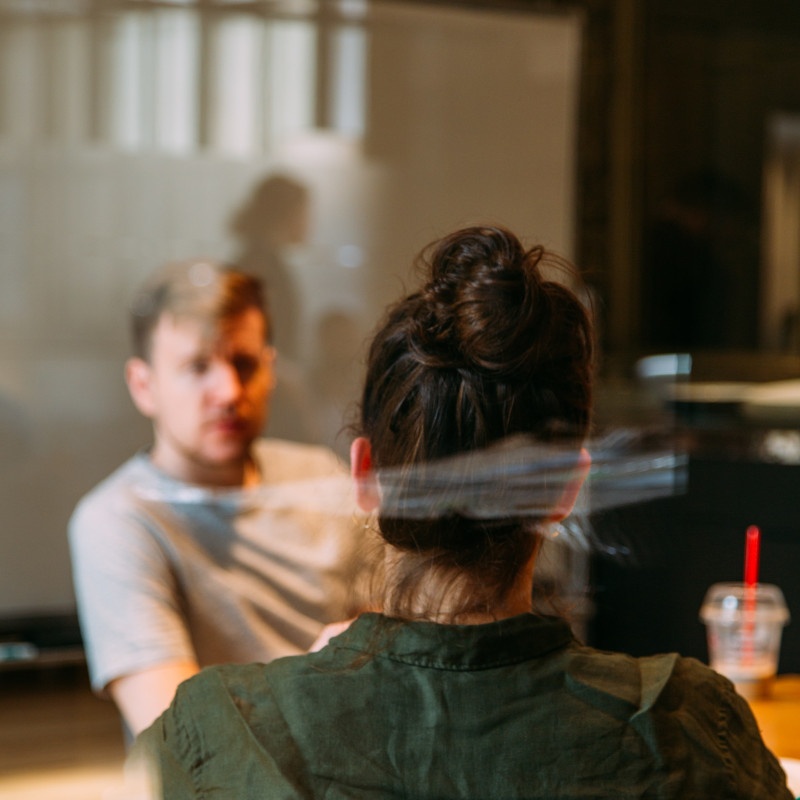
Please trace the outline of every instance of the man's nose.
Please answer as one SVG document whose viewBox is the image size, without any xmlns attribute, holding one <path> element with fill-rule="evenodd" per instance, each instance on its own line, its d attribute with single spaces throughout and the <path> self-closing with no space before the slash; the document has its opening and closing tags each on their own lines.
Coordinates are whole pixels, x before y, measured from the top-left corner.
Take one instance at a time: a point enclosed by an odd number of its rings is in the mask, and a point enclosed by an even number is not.
<svg viewBox="0 0 800 800">
<path fill-rule="evenodd" d="M 212 372 L 212 389 L 215 400 L 220 403 L 230 403 L 236 401 L 242 393 L 243 385 L 240 374 L 234 366 L 227 362 L 221 361 L 214 365 Z"/>
</svg>

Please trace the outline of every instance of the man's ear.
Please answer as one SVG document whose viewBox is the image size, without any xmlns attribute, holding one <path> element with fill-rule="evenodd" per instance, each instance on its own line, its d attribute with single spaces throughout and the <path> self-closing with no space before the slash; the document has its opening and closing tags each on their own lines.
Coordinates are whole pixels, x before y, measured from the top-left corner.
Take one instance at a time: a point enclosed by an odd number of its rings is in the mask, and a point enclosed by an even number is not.
<svg viewBox="0 0 800 800">
<path fill-rule="evenodd" d="M 380 504 L 380 493 L 375 474 L 372 467 L 371 443 L 364 437 L 357 437 L 352 443 L 350 452 L 351 460 L 351 474 L 354 480 L 356 501 L 360 509 L 368 513 L 376 510 Z"/>
<path fill-rule="evenodd" d="M 567 483 L 558 502 L 549 517 L 549 521 L 557 522 L 568 516 L 572 511 L 580 491 L 588 475 L 591 465 L 591 456 L 585 448 L 581 448 L 578 456 L 578 460 L 574 468 L 574 475 Z"/>
<path fill-rule="evenodd" d="M 132 399 L 139 412 L 149 418 L 154 417 L 156 409 L 152 391 L 151 380 L 152 375 L 150 366 L 144 359 L 137 357 L 132 357 L 125 363 L 125 378 Z"/>
</svg>

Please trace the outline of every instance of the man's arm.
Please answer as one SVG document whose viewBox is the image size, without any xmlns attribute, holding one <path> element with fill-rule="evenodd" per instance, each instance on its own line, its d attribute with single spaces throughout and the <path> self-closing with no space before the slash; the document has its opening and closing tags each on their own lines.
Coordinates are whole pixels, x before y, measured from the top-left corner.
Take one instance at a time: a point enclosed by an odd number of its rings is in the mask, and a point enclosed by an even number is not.
<svg viewBox="0 0 800 800">
<path fill-rule="evenodd" d="M 199 671 L 197 663 L 191 661 L 176 661 L 157 666 L 113 680 L 106 688 L 117 706 L 130 732 L 135 736 L 151 725 L 171 703 L 178 685 Z"/>
<path fill-rule="evenodd" d="M 138 734 L 167 708 L 179 683 L 197 672 L 198 665 L 180 602 L 176 595 L 175 578 L 157 521 L 127 488 L 137 479 L 134 463 L 122 469 L 134 470 L 134 475 L 118 478 L 120 486 L 112 485 L 89 495 L 79 504 L 70 521 L 69 534 L 75 586 L 88 665 L 94 691 L 110 696 L 118 708 L 130 733 Z"/>
</svg>

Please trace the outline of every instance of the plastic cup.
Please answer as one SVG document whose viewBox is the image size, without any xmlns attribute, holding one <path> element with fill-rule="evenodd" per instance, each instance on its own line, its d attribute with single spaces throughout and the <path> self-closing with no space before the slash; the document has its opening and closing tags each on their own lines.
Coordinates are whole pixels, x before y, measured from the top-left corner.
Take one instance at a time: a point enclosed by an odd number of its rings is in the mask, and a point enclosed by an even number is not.
<svg viewBox="0 0 800 800">
<path fill-rule="evenodd" d="M 789 613 L 781 590 L 776 586 L 768 584 L 718 583 L 709 588 L 700 611 L 700 617 L 707 627 L 709 661 L 711 668 L 730 679 L 739 693 L 748 698 L 760 698 L 768 695 L 777 669 L 782 630 L 789 620 Z"/>
</svg>

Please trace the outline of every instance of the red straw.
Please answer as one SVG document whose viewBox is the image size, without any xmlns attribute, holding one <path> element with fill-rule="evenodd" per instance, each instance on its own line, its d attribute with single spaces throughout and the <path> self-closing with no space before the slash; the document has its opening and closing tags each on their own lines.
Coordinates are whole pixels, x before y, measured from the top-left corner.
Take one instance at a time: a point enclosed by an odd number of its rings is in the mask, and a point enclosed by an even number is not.
<svg viewBox="0 0 800 800">
<path fill-rule="evenodd" d="M 760 543 L 760 529 L 754 525 L 747 527 L 746 536 L 745 560 L 744 571 L 744 583 L 748 586 L 755 586 L 758 581 L 759 565 Z"/>
<path fill-rule="evenodd" d="M 745 587 L 744 596 L 743 645 L 742 657 L 745 664 L 750 664 L 753 657 L 753 645 L 755 621 L 756 599 L 756 589 L 758 581 L 760 544 L 760 529 L 754 525 L 750 525 L 746 531 L 745 561 L 744 570 L 744 583 Z"/>
</svg>

